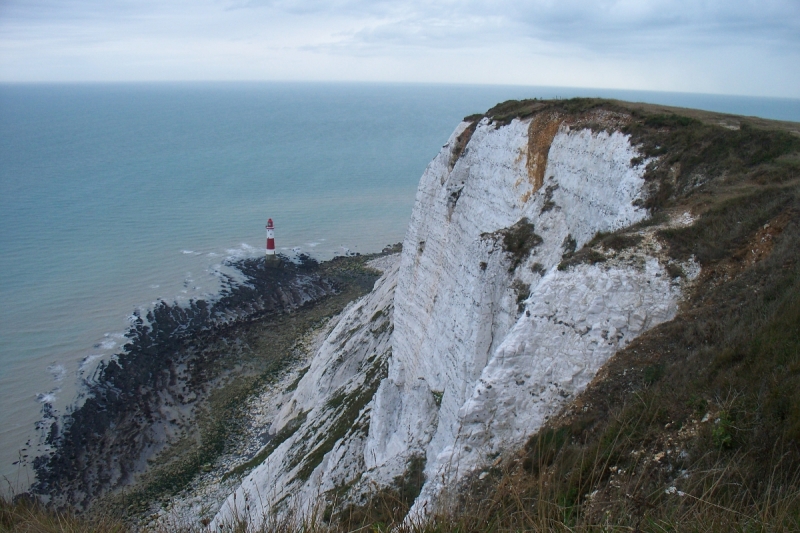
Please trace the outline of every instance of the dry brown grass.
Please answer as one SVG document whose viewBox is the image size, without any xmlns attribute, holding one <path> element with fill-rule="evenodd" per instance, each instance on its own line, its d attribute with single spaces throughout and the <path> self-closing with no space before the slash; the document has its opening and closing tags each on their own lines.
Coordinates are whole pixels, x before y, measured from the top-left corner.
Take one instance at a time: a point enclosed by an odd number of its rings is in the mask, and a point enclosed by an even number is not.
<svg viewBox="0 0 800 533">
<path fill-rule="evenodd" d="M 19 533 L 122 533 L 129 531 L 128 526 L 119 520 L 108 516 L 88 518 L 79 517 L 71 513 L 52 511 L 30 499 L 19 498 L 15 501 L 4 497 L 0 497 L 0 532 Z"/>
</svg>

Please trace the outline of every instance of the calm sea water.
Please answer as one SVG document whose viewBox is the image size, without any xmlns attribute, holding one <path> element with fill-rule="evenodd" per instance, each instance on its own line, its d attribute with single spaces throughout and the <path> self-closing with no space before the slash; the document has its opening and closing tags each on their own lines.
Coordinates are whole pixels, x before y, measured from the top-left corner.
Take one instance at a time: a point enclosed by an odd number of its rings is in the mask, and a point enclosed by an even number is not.
<svg viewBox="0 0 800 533">
<path fill-rule="evenodd" d="M 275 219 L 278 248 L 290 255 L 300 250 L 323 259 L 348 252 L 373 252 L 403 239 L 420 175 L 462 117 L 510 98 L 604 96 L 788 120 L 800 121 L 800 101 L 682 94 L 525 87 L 262 83 L 210 84 L 0 85 L 0 434 L 0 473 L 22 488 L 29 480 L 29 469 L 12 464 L 26 454 L 33 458 L 38 437 L 33 427 L 45 400 L 63 411 L 98 360 L 119 350 L 129 314 L 161 298 L 171 301 L 214 295 L 224 259 L 261 254 L 267 217 Z"/>
</svg>

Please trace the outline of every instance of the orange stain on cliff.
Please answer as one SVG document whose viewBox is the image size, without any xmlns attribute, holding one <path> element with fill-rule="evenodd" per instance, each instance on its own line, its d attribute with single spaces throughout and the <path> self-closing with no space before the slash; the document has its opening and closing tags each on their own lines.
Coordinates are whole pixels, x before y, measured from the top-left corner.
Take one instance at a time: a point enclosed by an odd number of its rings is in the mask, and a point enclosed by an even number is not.
<svg viewBox="0 0 800 533">
<path fill-rule="evenodd" d="M 539 190 L 542 186 L 544 181 L 548 155 L 551 144 L 563 120 L 562 114 L 556 112 L 544 112 L 536 115 L 530 122 L 528 132 L 528 152 L 527 165 L 528 177 L 533 188 L 527 196 Z"/>
</svg>

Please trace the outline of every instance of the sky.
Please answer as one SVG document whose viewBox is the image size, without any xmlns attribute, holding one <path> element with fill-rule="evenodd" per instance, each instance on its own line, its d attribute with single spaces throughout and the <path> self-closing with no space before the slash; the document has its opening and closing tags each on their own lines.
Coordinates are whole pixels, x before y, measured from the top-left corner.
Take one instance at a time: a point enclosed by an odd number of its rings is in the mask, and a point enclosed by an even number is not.
<svg viewBox="0 0 800 533">
<path fill-rule="evenodd" d="M 0 82 L 40 81 L 53 82 L 191 80 L 289 80 L 450 83 L 609 88 L 800 98 L 800 0 L 0 0 Z"/>
</svg>

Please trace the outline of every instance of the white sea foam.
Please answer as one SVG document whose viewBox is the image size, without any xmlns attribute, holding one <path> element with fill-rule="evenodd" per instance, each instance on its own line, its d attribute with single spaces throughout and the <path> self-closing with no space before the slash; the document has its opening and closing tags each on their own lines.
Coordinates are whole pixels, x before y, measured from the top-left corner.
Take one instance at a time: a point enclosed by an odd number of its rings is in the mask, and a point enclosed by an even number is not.
<svg viewBox="0 0 800 533">
<path fill-rule="evenodd" d="M 99 343 L 99 347 L 104 350 L 110 350 L 114 349 L 117 345 L 118 344 L 116 341 L 109 339 L 110 340 L 101 341 L 103 342 Z"/>
<path fill-rule="evenodd" d="M 234 248 L 226 249 L 226 253 L 227 255 L 226 259 L 230 261 L 237 260 L 253 256 L 258 249 L 246 243 L 241 243 L 238 248 Z"/>
<path fill-rule="evenodd" d="M 55 390 L 47 393 L 39 393 L 36 397 L 38 402 L 45 403 L 52 403 L 56 401 L 58 396 L 55 394 L 59 390 Z"/>
<path fill-rule="evenodd" d="M 78 368 L 79 372 L 84 370 L 91 364 L 98 359 L 102 358 L 102 354 L 92 354 L 83 358 L 80 363 Z"/>
<path fill-rule="evenodd" d="M 61 364 L 56 363 L 49 365 L 46 369 L 52 376 L 54 381 L 59 382 L 63 380 L 67 373 L 65 367 Z"/>
</svg>

